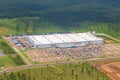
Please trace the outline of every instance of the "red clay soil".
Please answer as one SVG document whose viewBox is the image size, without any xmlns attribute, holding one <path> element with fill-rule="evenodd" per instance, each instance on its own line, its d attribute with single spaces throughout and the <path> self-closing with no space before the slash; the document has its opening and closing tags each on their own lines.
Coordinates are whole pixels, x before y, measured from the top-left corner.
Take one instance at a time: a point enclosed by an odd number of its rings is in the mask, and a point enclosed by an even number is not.
<svg viewBox="0 0 120 80">
<path fill-rule="evenodd" d="M 101 70 L 102 72 L 106 74 L 110 79 L 111 77 L 111 80 L 120 80 L 120 61 L 116 62 L 110 62 L 102 63 L 98 65 L 96 65 L 97 69 Z"/>
</svg>

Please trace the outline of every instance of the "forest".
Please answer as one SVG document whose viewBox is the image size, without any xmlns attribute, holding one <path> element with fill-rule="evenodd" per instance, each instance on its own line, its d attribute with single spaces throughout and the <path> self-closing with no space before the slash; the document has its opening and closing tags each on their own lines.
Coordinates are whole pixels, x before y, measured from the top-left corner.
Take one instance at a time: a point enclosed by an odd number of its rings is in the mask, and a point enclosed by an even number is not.
<svg viewBox="0 0 120 80">
<path fill-rule="evenodd" d="M 19 33 L 39 33 L 58 32 L 77 32 L 90 31 L 94 31 L 106 33 L 116 37 L 119 37 L 120 35 L 120 4 L 119 6 L 120 0 L 115 0 L 117 1 L 111 0 L 68 0 L 10 0 L 12 1 L 6 0 L 0 0 L 1 1 L 0 6 L 1 4 L 0 11 L 0 29 L 2 30 L 4 26 L 4 28 L 7 32 L 8 30 L 7 34 L 14 33 L 18 34 Z M 8 29 L 12 29 L 11 30 L 9 33 Z M 2 33 L 2 32 L 0 33 L 1 35 Z"/>
</svg>

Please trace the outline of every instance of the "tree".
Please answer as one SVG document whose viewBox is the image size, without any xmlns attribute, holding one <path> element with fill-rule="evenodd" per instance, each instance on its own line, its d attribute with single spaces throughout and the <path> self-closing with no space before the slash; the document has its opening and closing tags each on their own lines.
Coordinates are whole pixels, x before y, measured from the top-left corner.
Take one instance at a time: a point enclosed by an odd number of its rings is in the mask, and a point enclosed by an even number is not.
<svg viewBox="0 0 120 80">
<path fill-rule="evenodd" d="M 72 68 L 71 73 L 71 75 L 74 76 L 74 70 Z"/>
<path fill-rule="evenodd" d="M 81 68 L 81 75 L 84 71 L 84 68 Z"/>
<path fill-rule="evenodd" d="M 20 25 L 18 23 L 16 26 L 16 33 L 19 34 L 20 30 Z"/>
<path fill-rule="evenodd" d="M 76 80 L 78 80 L 78 75 L 76 73 Z"/>
</svg>

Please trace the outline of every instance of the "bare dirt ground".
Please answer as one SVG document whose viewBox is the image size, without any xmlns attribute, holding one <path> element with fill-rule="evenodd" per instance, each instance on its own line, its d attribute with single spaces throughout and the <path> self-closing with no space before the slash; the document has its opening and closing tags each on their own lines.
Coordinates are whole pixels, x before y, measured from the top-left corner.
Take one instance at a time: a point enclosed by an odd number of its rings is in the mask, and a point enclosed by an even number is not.
<svg viewBox="0 0 120 80">
<path fill-rule="evenodd" d="M 33 60 L 31 61 L 38 62 L 46 62 L 61 61 L 68 60 L 68 55 L 69 57 L 69 59 L 77 59 L 90 58 L 94 58 L 106 56 L 110 57 L 113 56 L 120 56 L 120 44 L 112 44 L 96 45 L 91 45 L 83 47 L 73 48 L 53 48 L 37 49 L 29 49 L 30 46 L 25 40 L 24 38 L 19 38 L 19 39 L 26 47 L 27 49 L 28 47 L 28 50 L 26 50 L 27 55 Z M 11 46 L 17 48 L 15 49 L 19 49 L 18 50 L 23 48 L 24 47 L 15 45 L 13 41 L 12 42 L 12 37 L 5 37 L 5 38 Z"/>
<path fill-rule="evenodd" d="M 56 54 L 55 54 L 49 51 L 49 49 L 43 49 L 45 50 L 41 49 L 39 50 L 37 49 L 35 50 L 28 50 L 27 53 L 30 58 L 35 62 L 52 62 L 59 61 L 63 61 L 67 60 L 67 57 L 65 55 L 59 54 L 60 55 Z"/>
<path fill-rule="evenodd" d="M 112 80 L 120 80 L 120 61 L 116 61 L 118 62 L 106 62 L 100 63 L 96 65 L 95 66 L 95 67 L 106 75 Z"/>
<path fill-rule="evenodd" d="M 59 61 L 66 60 L 66 55 L 74 59 L 90 58 L 95 58 L 104 56 L 104 55 L 109 57 L 109 56 L 111 57 L 116 56 L 120 56 L 120 45 L 116 44 L 105 44 L 101 46 L 89 46 L 85 47 L 71 48 L 62 48 L 64 49 L 60 48 L 53 48 L 39 49 L 27 50 L 27 52 L 26 52 L 29 57 L 35 62 L 44 62 Z"/>
<path fill-rule="evenodd" d="M 22 49 L 21 48 L 20 46 L 17 46 L 13 43 L 12 38 L 8 37 L 3 37 L 9 44 L 9 45 L 18 49 Z"/>
<path fill-rule="evenodd" d="M 102 50 L 102 53 L 107 56 L 115 56 L 120 55 L 120 44 L 105 44 L 101 46 Z"/>
<path fill-rule="evenodd" d="M 74 59 L 89 58 L 98 57 L 102 55 L 101 52 L 98 51 L 101 50 L 100 47 L 96 46 L 87 46 L 89 47 L 85 47 L 71 48 L 47 48 L 39 49 L 27 50 L 27 52 L 26 52 L 31 59 L 35 62 L 44 62 L 59 61 L 68 60 L 68 57 L 73 60 Z"/>
<path fill-rule="evenodd" d="M 27 47 L 25 48 L 30 48 L 30 46 L 24 38 L 19 38 L 19 40 Z"/>
</svg>

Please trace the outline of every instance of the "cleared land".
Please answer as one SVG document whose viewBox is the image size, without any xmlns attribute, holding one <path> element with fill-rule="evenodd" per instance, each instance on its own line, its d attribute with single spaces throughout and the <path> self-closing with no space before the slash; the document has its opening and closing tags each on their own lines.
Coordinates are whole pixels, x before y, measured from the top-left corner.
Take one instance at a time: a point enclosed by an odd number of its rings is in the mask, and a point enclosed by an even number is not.
<svg viewBox="0 0 120 80">
<path fill-rule="evenodd" d="M 60 54 L 56 54 L 53 52 L 52 54 L 52 50 L 51 52 L 49 52 L 50 50 L 48 49 L 43 49 L 45 50 L 28 50 L 27 53 L 30 58 L 35 62 L 52 62 L 59 61 L 63 61 L 67 60 L 67 57 L 64 55 Z M 47 50 L 48 50 L 49 50 L 48 52 Z"/>
<path fill-rule="evenodd" d="M 51 48 L 35 49 L 29 49 L 30 45 L 26 42 L 24 38 L 20 37 L 22 38 L 19 38 L 20 42 L 22 42 L 23 46 L 24 44 L 27 50 L 24 51 L 29 57 L 33 62 L 40 62 L 38 63 L 47 62 L 51 62 L 62 61 L 71 60 L 76 59 L 74 60 L 78 59 L 91 58 L 102 57 L 107 56 L 105 57 L 114 56 L 119 56 L 120 54 L 120 45 L 118 44 L 112 44 L 96 45 L 91 45 L 83 47 L 71 48 Z M 6 37 L 6 39 L 9 43 L 10 45 L 19 50 L 24 49 L 24 47 L 16 45 L 13 41 L 13 38 L 15 37 Z"/>
<path fill-rule="evenodd" d="M 120 80 L 120 61 L 116 61 L 118 62 L 101 62 L 101 63 L 96 65 L 97 68 L 109 77 L 113 80 Z"/>
<path fill-rule="evenodd" d="M 50 48 L 42 49 L 28 50 L 27 51 L 28 56 L 34 61 L 37 62 L 48 62 L 61 61 L 68 60 L 68 59 L 67 55 L 68 56 L 71 58 L 76 59 L 89 58 L 98 57 L 102 56 L 102 53 L 98 50 L 101 50 L 100 47 L 96 46 L 89 46 L 87 47 L 70 48 Z"/>
<path fill-rule="evenodd" d="M 104 45 L 99 46 L 97 45 L 84 47 L 72 48 L 53 48 L 39 49 L 27 50 L 26 52 L 29 57 L 35 62 L 47 62 L 62 61 L 67 60 L 66 56 L 68 56 L 74 59 L 78 59 L 89 58 L 104 57 L 105 56 L 107 57 L 120 56 L 120 45 L 118 44 L 106 44 Z"/>
<path fill-rule="evenodd" d="M 76 61 L 80 59 L 89 58 L 94 58 L 107 56 L 120 56 L 120 45 L 118 44 L 106 44 L 102 45 L 94 45 L 85 47 L 69 48 L 57 48 L 35 49 L 28 49 L 24 51 L 29 56 L 32 61 L 41 63 L 48 62 L 66 61 L 70 59 L 70 60 L 74 60 Z M 21 78 L 21 77 L 26 79 L 27 80 L 46 80 L 67 80 L 65 79 L 72 80 L 79 80 L 80 78 L 86 80 L 109 80 L 101 73 L 100 73 L 95 69 L 96 70 L 96 74 L 92 73 L 92 72 L 88 67 L 85 66 L 88 66 L 90 67 L 89 64 L 84 63 L 86 64 L 82 64 L 80 63 L 81 66 L 79 66 L 79 68 L 76 67 L 77 65 L 69 69 L 69 66 L 68 64 L 67 68 L 70 70 L 66 71 L 64 71 L 63 68 L 56 66 L 52 66 L 52 68 L 51 70 L 51 66 L 49 66 L 42 68 L 37 68 L 37 70 L 34 69 L 24 70 L 12 73 L 2 76 L 0 77 L 3 78 L 5 77 L 3 76 L 8 76 L 8 80 L 11 75 L 17 76 L 17 79 L 20 80 Z M 119 80 L 120 75 L 119 73 L 120 67 L 115 64 L 119 64 L 118 65 L 120 64 L 116 63 L 114 64 L 102 66 L 101 64 L 99 67 L 99 69 L 103 71 L 105 73 L 107 73 L 107 74 L 106 75 L 111 78 L 113 77 L 114 79 L 112 80 Z M 7 42 L 8 40 L 10 44 L 18 49 L 22 50 L 21 49 L 23 48 L 16 46 L 8 37 Z M 28 44 L 22 39 L 21 38 L 21 42 L 22 42 L 26 45 Z M 105 69 L 103 68 L 109 68 L 110 71 L 111 69 L 111 73 L 108 72 L 107 71 L 108 69 L 103 70 Z M 79 73 L 76 71 L 80 70 L 81 72 Z M 43 71 L 43 73 L 41 73 L 41 69 Z M 83 65 L 87 64 L 83 67 L 85 68 L 82 67 Z M 47 69 L 48 72 L 44 71 Z M 16 75 L 20 74 L 19 77 Z M 69 73 L 67 74 L 63 72 L 65 72 Z M 98 73 L 101 75 L 99 77 Z M 116 74 L 115 76 L 113 75 L 114 73 Z M 88 76 L 92 76 L 93 77 L 88 77 Z M 33 77 L 29 77 L 32 75 Z M 29 72 L 30 70 L 32 72 Z M 34 72 L 35 70 L 36 72 L 36 73 Z M 24 73 L 22 72 L 26 72 L 26 73 Z M 28 72 L 31 74 L 29 74 L 27 72 Z M 66 68 L 64 69 L 67 70 Z M 65 76 L 63 75 L 66 74 Z M 102 77 L 100 77 L 101 76 L 102 74 Z M 84 76 L 85 78 L 82 77 Z M 54 71 L 55 69 L 55 73 Z M 35 76 L 33 76 L 34 74 Z M 108 76 L 110 75 L 112 76 Z M 115 70 L 116 69 L 118 70 Z M 37 72 L 38 71 L 40 72 Z M 83 74 L 85 75 L 82 75 Z M 72 75 L 74 76 L 71 76 Z M 94 76 L 95 75 L 97 76 Z M 41 77 L 42 76 L 44 77 Z M 54 77 L 51 77 L 52 76 Z"/>
<path fill-rule="evenodd" d="M 120 56 L 120 44 L 106 44 L 101 46 L 102 48 L 102 53 L 106 56 Z"/>
<path fill-rule="evenodd" d="M 91 58 L 101 57 L 108 56 L 106 57 L 113 56 L 119 56 L 120 54 L 120 44 L 105 44 L 103 45 L 92 45 L 83 47 L 71 48 L 51 48 L 35 49 L 29 49 L 25 50 L 25 54 L 26 52 L 27 54 L 33 62 L 49 62 L 64 61 L 72 59 L 70 58 L 76 59 Z M 7 38 L 6 36 L 6 39 L 9 43 L 11 45 L 17 49 L 21 49 L 20 50 L 24 48 L 22 46 L 18 46 L 11 40 L 13 39 L 9 37 Z M 24 40 L 26 39 L 20 38 L 20 41 L 27 47 L 25 48 L 29 48 L 31 46 Z"/>
</svg>

